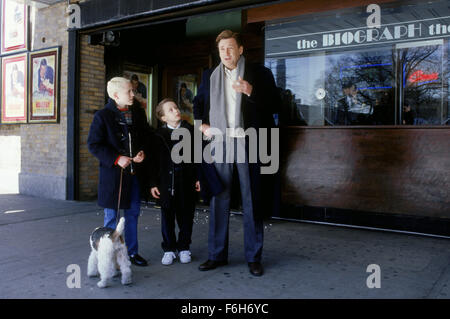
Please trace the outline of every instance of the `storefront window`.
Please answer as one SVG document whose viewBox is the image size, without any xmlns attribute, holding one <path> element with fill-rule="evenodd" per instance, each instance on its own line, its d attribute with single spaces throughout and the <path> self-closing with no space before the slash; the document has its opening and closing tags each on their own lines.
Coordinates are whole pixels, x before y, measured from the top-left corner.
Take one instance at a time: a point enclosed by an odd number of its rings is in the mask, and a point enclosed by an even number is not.
<svg viewBox="0 0 450 319">
<path fill-rule="evenodd" d="M 446 89 L 445 93 L 446 97 L 444 101 L 446 100 L 447 107 L 445 108 L 444 109 L 444 117 L 445 119 L 443 124 L 448 125 L 450 125 L 450 72 L 449 68 L 450 64 L 450 41 L 447 41 L 446 54 L 447 59 L 444 59 L 444 68 L 446 75 L 444 85 Z"/>
<path fill-rule="evenodd" d="M 450 46 L 450 10 L 447 2 L 437 1 L 426 5 L 426 9 L 421 5 L 397 6 L 381 9 L 381 27 L 371 28 L 364 25 L 368 15 L 363 8 L 299 18 L 292 20 L 266 23 L 266 66 L 272 70 L 283 99 L 279 117 L 280 125 L 300 125 L 323 126 L 356 125 L 449 125 L 449 91 L 450 79 L 448 70 Z"/>
</svg>

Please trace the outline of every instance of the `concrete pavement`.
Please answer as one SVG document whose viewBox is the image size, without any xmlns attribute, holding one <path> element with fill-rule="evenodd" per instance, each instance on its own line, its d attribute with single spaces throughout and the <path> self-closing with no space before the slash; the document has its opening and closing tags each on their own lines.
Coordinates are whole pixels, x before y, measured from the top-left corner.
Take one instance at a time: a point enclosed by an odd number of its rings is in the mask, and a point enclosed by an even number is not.
<svg viewBox="0 0 450 319">
<path fill-rule="evenodd" d="M 112 286 L 102 290 L 96 287 L 97 278 L 88 278 L 86 274 L 87 260 L 90 252 L 89 235 L 95 227 L 102 225 L 103 211 L 93 202 L 58 201 L 20 195 L 0 195 L 0 298 L 122 298 L 239 299 L 356 298 L 450 298 L 450 241 L 445 239 L 339 227 L 275 220 L 265 221 L 265 243 L 263 255 L 264 277 L 255 277 L 250 275 L 244 258 L 242 216 L 234 214 L 230 217 L 230 252 L 229 265 L 206 272 L 200 272 L 197 268 L 207 257 L 208 213 L 202 210 L 196 211 L 192 246 L 192 264 L 180 264 L 178 260 L 172 266 L 163 266 L 160 262 L 162 256 L 160 226 L 160 210 L 149 207 L 143 207 L 139 225 L 140 254 L 149 260 L 149 267 L 132 266 L 134 283 L 129 286 L 121 286 L 119 278 L 115 278 Z M 73 273 L 66 272 L 69 265 L 77 265 L 81 268 L 80 288 L 68 288 L 67 280 Z M 380 271 L 380 288 L 368 288 L 366 280 L 376 278 L 377 273 L 367 272 L 367 266 L 377 264 Z"/>
</svg>

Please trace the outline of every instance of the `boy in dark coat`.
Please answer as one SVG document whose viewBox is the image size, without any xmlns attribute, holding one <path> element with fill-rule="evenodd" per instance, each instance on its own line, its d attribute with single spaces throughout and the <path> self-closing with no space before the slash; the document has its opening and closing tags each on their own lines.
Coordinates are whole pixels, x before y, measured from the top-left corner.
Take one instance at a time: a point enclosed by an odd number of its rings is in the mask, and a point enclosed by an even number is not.
<svg viewBox="0 0 450 319">
<path fill-rule="evenodd" d="M 150 185 L 152 196 L 160 200 L 162 213 L 161 226 L 163 240 L 162 245 L 164 252 L 162 260 L 162 265 L 170 265 L 176 257 L 176 252 L 178 251 L 181 263 L 189 263 L 191 259 L 190 247 L 196 198 L 195 191 L 200 191 L 200 184 L 197 180 L 196 167 L 191 157 L 185 161 L 178 160 L 171 155 L 172 150 L 177 143 L 181 143 L 190 147 L 190 154 L 193 155 L 193 125 L 181 120 L 181 113 L 173 99 L 163 99 L 155 109 L 157 118 L 166 124 L 157 130 L 155 136 L 155 149 L 158 156 L 152 161 Z M 181 135 L 183 140 L 171 140 L 172 133 Z M 179 229 L 178 242 L 175 233 L 175 218 Z M 187 137 L 190 141 L 184 141 Z"/>
<path fill-rule="evenodd" d="M 106 106 L 95 114 L 89 133 L 87 142 L 89 150 L 99 161 L 98 204 L 104 208 L 104 227 L 116 229 L 118 201 L 119 193 L 121 194 L 120 209 L 124 209 L 125 225 L 125 240 L 131 263 L 140 266 L 146 266 L 148 262 L 138 254 L 137 225 L 140 212 L 141 190 L 148 190 L 148 177 L 145 160 L 149 153 L 150 141 L 153 132 L 147 121 L 145 112 L 134 100 L 134 95 L 130 81 L 121 77 L 115 77 L 108 82 L 107 89 L 110 99 Z"/>
</svg>

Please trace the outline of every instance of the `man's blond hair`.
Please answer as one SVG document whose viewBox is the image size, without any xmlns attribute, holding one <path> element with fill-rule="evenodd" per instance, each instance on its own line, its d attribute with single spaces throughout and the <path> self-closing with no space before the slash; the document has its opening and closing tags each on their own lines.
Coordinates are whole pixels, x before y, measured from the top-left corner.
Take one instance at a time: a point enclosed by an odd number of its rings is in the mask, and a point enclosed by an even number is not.
<svg viewBox="0 0 450 319">
<path fill-rule="evenodd" d="M 126 83 L 130 83 L 130 80 L 127 79 L 123 77 L 115 77 L 111 79 L 110 80 L 107 84 L 107 92 L 110 98 L 114 99 L 114 93 L 118 92 L 118 90 L 122 89 Z"/>
<path fill-rule="evenodd" d="M 234 38 L 238 46 L 239 47 L 243 46 L 243 43 L 242 38 L 240 34 L 232 31 L 230 30 L 223 30 L 216 38 L 216 47 L 218 47 L 220 41 L 224 39 L 227 39 Z"/>
</svg>

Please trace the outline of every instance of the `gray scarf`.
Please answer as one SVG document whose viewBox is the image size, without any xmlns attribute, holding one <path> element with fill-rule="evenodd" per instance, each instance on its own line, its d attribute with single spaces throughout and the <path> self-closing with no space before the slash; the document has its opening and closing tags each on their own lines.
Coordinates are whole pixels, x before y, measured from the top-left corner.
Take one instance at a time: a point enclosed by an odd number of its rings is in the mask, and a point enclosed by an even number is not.
<svg viewBox="0 0 450 319">
<path fill-rule="evenodd" d="M 224 134 L 226 133 L 226 129 L 228 125 L 227 120 L 227 110 L 225 94 L 225 72 L 223 63 L 220 63 L 212 73 L 210 79 L 210 126 L 218 129 Z M 237 126 L 243 128 L 243 121 L 241 107 L 242 93 L 236 92 L 236 103 L 235 122 Z M 245 64 L 245 58 L 241 55 L 237 65 L 237 73 L 242 79 L 244 78 Z"/>
</svg>

